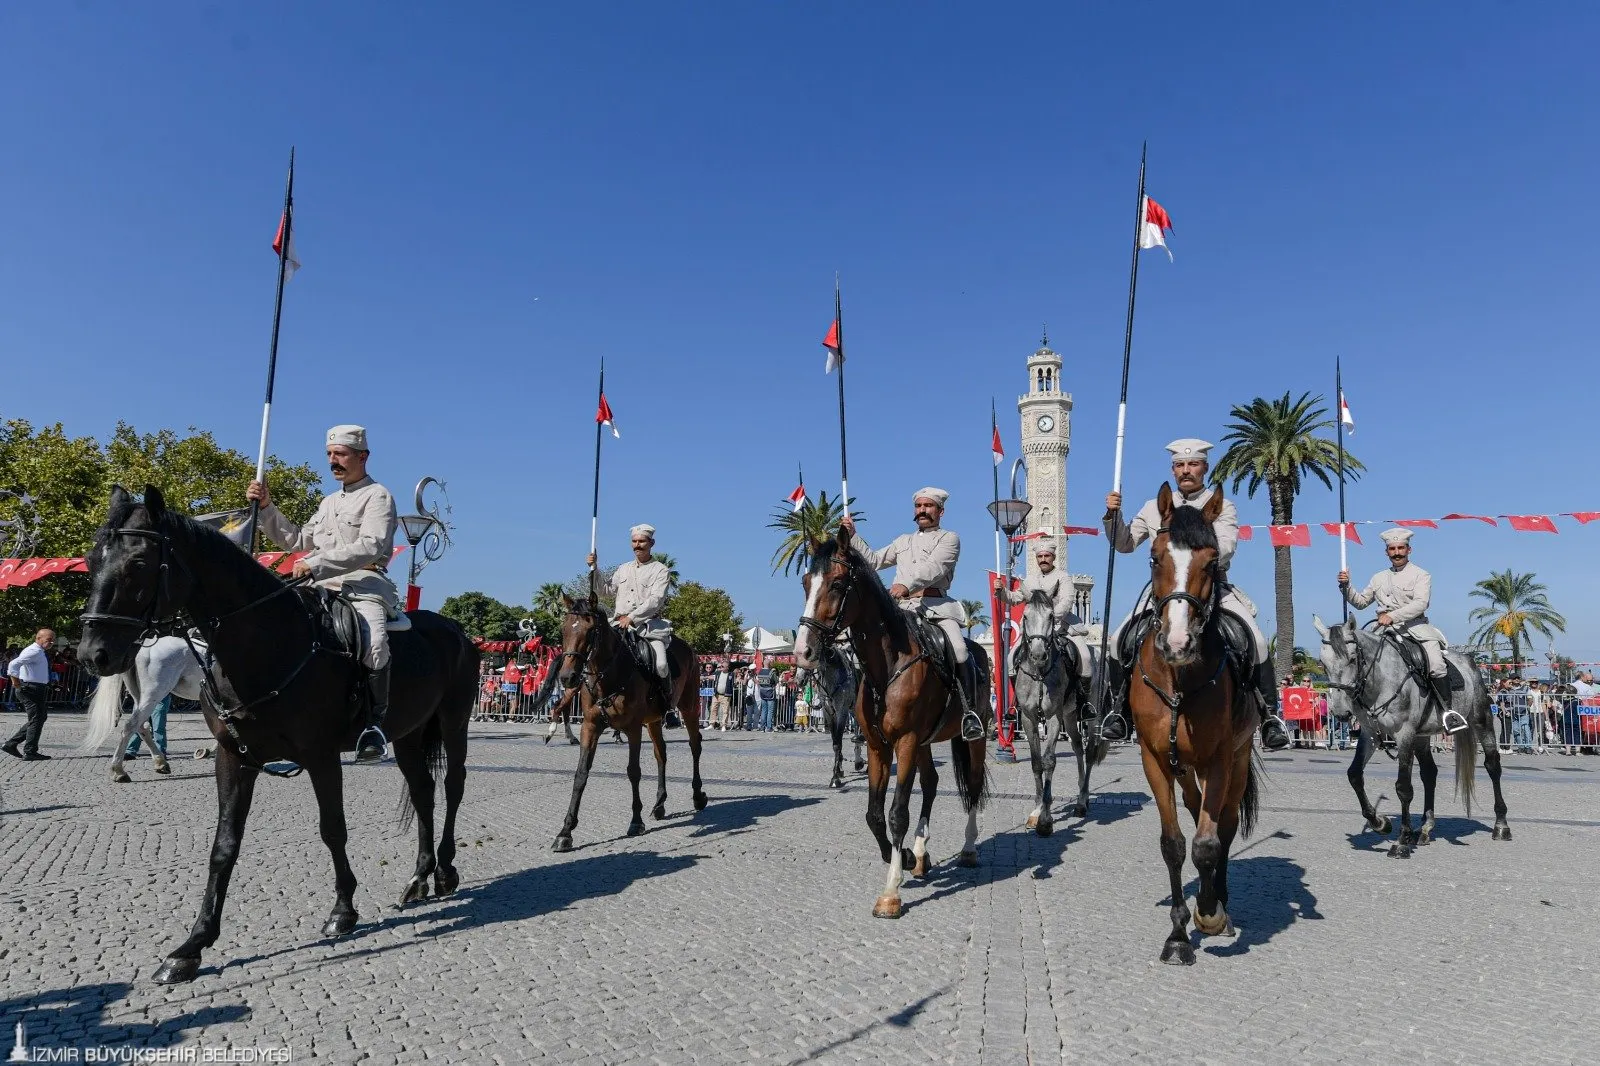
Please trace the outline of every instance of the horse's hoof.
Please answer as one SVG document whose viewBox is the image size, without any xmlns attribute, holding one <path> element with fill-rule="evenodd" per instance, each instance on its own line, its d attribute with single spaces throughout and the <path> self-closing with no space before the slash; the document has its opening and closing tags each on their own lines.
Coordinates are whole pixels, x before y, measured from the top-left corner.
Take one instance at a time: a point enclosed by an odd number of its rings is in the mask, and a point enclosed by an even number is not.
<svg viewBox="0 0 1600 1066">
<path fill-rule="evenodd" d="M 856 760 L 854 767 L 855 772 L 860 773 L 866 771 L 866 763 L 862 760 Z"/>
<path fill-rule="evenodd" d="M 1046 838 L 1053 835 L 1053 822 L 1048 821 L 1038 822 L 1035 828 L 1036 835 L 1042 838 Z"/>
<path fill-rule="evenodd" d="M 666 809 L 664 805 L 658 805 L 651 810 L 651 818 L 658 821 L 666 819 Z"/>
<path fill-rule="evenodd" d="M 167 985 L 188 982 L 194 980 L 198 973 L 200 965 L 200 958 L 178 958 L 170 957 L 165 959 L 155 972 L 152 979 L 159 984 Z"/>
<path fill-rule="evenodd" d="M 693 806 L 696 811 L 703 811 L 708 803 L 708 796 L 703 792 L 697 792 L 693 798 Z"/>
<path fill-rule="evenodd" d="M 626 836 L 631 837 L 639 836 L 644 834 L 646 830 L 643 822 L 639 820 L 635 820 L 629 824 L 626 832 Z"/>
<path fill-rule="evenodd" d="M 1039 822 L 1039 816 L 1036 814 L 1030 814 L 1027 820 L 1026 827 L 1031 830 L 1036 829 Z"/>
<path fill-rule="evenodd" d="M 1203 935 L 1214 936 L 1221 935 L 1230 929 L 1229 918 L 1224 908 L 1219 907 L 1216 914 L 1209 917 L 1197 912 L 1194 919 L 1197 928 Z"/>
<path fill-rule="evenodd" d="M 974 850 L 963 850 L 960 854 L 957 860 L 957 865 L 966 868 L 975 868 L 979 866 L 978 853 Z"/>
<path fill-rule="evenodd" d="M 170 775 L 172 772 L 170 765 L 167 760 L 163 759 L 156 762 L 154 768 L 154 772 L 161 775 Z"/>
<path fill-rule="evenodd" d="M 1494 827 L 1492 835 L 1492 839 L 1499 841 L 1510 841 L 1512 838 L 1512 832 L 1509 826 L 1501 824 Z"/>
<path fill-rule="evenodd" d="M 875 903 L 872 914 L 876 918 L 897 919 L 901 916 L 902 906 L 901 901 L 898 897 L 886 896 L 880 896 Z"/>
<path fill-rule="evenodd" d="M 845 783 L 842 777 L 837 776 L 829 782 L 829 788 L 834 789 L 841 789 L 844 787 Z"/>
<path fill-rule="evenodd" d="M 426 876 L 415 876 L 408 883 L 399 900 L 398 906 L 403 908 L 408 904 L 424 900 L 428 893 Z"/>
<path fill-rule="evenodd" d="M 1169 941 L 1164 946 L 1159 960 L 1165 964 L 1189 966 L 1195 964 L 1195 954 L 1192 946 L 1187 940 L 1179 941 Z"/>
<path fill-rule="evenodd" d="M 924 854 L 917 857 L 911 869 L 913 877 L 919 879 L 926 879 L 929 875 L 931 868 L 931 864 L 925 851 Z"/>
<path fill-rule="evenodd" d="M 570 852 L 573 846 L 570 835 L 558 835 L 550 847 L 553 852 L 561 853 Z"/>
<path fill-rule="evenodd" d="M 1431 829 L 1422 829 L 1418 834 L 1416 841 L 1417 846 L 1425 846 L 1433 842 L 1433 834 Z"/>
<path fill-rule="evenodd" d="M 342 936 L 351 932 L 358 923 L 358 914 L 353 911 L 331 915 L 322 928 L 322 935 L 327 936 Z"/>
<path fill-rule="evenodd" d="M 132 779 L 125 771 L 113 771 L 110 776 L 110 780 L 114 783 L 130 783 Z"/>
<path fill-rule="evenodd" d="M 1078 803 L 1072 809 L 1072 817 L 1084 818 L 1088 817 L 1089 812 L 1087 803 Z"/>
<path fill-rule="evenodd" d="M 434 894 L 439 897 L 451 895 L 458 889 L 460 880 L 458 871 L 452 867 L 436 870 L 434 876 Z"/>
<path fill-rule="evenodd" d="M 1392 858 L 1400 858 L 1402 859 L 1411 857 L 1411 850 L 1410 845 L 1396 842 L 1389 849 L 1388 856 Z"/>
<path fill-rule="evenodd" d="M 1387 817 L 1382 817 L 1377 823 L 1372 825 L 1373 830 L 1386 837 L 1393 829 L 1393 822 Z"/>
</svg>

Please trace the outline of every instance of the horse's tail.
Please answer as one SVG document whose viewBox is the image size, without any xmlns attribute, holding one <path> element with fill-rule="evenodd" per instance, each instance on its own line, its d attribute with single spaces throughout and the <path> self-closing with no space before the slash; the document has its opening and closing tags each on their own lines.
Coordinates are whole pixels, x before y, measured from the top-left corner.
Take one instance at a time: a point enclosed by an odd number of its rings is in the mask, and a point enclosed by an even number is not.
<svg viewBox="0 0 1600 1066">
<path fill-rule="evenodd" d="M 430 779 L 437 785 L 443 778 L 446 764 L 442 729 L 439 717 L 435 715 L 429 719 L 423 728 L 420 740 Z M 403 831 L 410 828 L 416 812 L 408 783 L 402 780 L 402 789 L 398 812 L 399 827 Z"/>
<path fill-rule="evenodd" d="M 123 676 L 119 674 L 101 678 L 97 687 L 88 711 L 88 729 L 80 745 L 80 751 L 89 752 L 97 750 L 110 738 L 115 728 L 124 690 Z"/>
<path fill-rule="evenodd" d="M 971 743 L 957 737 L 951 740 L 952 766 L 957 788 L 960 794 L 964 811 L 981 810 L 990 796 L 990 788 L 985 765 L 981 762 L 974 763 L 971 751 Z"/>
<path fill-rule="evenodd" d="M 1247 780 L 1240 807 L 1240 827 L 1244 837 L 1249 838 L 1252 834 L 1258 819 L 1260 800 L 1260 782 L 1265 771 L 1260 755 L 1253 747 L 1247 765 Z"/>
<path fill-rule="evenodd" d="M 1456 795 L 1463 804 L 1467 817 L 1471 816 L 1472 804 L 1475 794 L 1475 771 L 1478 755 L 1478 736 L 1475 723 L 1455 735 L 1455 754 L 1456 768 L 1455 787 Z"/>
</svg>

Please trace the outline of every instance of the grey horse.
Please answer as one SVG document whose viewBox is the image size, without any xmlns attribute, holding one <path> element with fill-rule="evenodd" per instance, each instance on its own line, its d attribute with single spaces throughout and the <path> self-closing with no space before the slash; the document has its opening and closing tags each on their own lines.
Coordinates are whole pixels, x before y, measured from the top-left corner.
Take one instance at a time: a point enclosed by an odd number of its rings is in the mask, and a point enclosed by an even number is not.
<svg viewBox="0 0 1600 1066">
<path fill-rule="evenodd" d="M 133 699 L 133 707 L 118 735 L 110 770 L 110 781 L 120 784 L 132 781 L 124 767 L 125 753 L 131 737 L 137 733 L 152 752 L 156 774 L 171 774 L 167 753 L 155 743 L 149 724 L 150 716 L 160 701 L 170 695 L 198 702 L 204 681 L 204 668 L 199 657 L 207 653 L 204 641 L 168 635 L 140 646 L 127 672 L 101 679 L 88 712 L 88 728 L 79 749 L 85 752 L 97 751 L 115 732 L 125 690 Z"/>
<path fill-rule="evenodd" d="M 1365 793 L 1363 773 L 1380 731 L 1395 737 L 1398 774 L 1395 791 L 1401 805 L 1401 832 L 1389 851 L 1390 857 L 1409 858 L 1414 847 L 1431 842 L 1435 827 L 1434 802 L 1437 770 L 1427 737 L 1444 732 L 1436 700 L 1428 700 L 1393 637 L 1358 629 L 1354 618 L 1330 629 L 1316 616 L 1313 622 L 1322 639 L 1320 658 L 1329 675 L 1329 712 L 1342 721 L 1356 714 L 1362 723 L 1361 737 L 1347 775 L 1370 828 L 1386 835 L 1392 829 L 1390 818 L 1379 816 Z M 1451 704 L 1467 718 L 1468 728 L 1455 734 L 1456 791 L 1470 817 L 1478 749 L 1480 745 L 1494 794 L 1493 840 L 1511 840 L 1501 785 L 1501 763 L 1486 684 L 1476 666 L 1459 653 L 1446 652 L 1447 663 L 1453 666 L 1463 685 Z M 1418 760 L 1424 791 L 1422 822 L 1415 832 L 1411 827 L 1412 757 Z"/>
<path fill-rule="evenodd" d="M 860 670 L 850 646 L 845 643 L 827 643 L 822 646 L 814 679 L 817 693 L 831 737 L 834 751 L 834 766 L 829 788 L 840 789 L 846 785 L 843 770 L 843 741 L 845 729 L 850 727 L 854 744 L 854 771 L 861 774 L 866 767 L 863 751 L 864 742 L 854 713 L 859 684 Z M 797 685 L 804 683 L 804 670 L 797 678 Z"/>
<path fill-rule="evenodd" d="M 1014 691 L 1023 734 L 1028 739 L 1031 766 L 1035 782 L 1036 805 L 1026 823 L 1038 836 L 1047 837 L 1053 833 L 1053 775 L 1056 765 L 1056 747 L 1063 731 L 1068 735 L 1077 761 L 1079 794 L 1070 814 L 1076 817 L 1088 816 L 1088 776 L 1086 772 L 1076 672 L 1062 654 L 1062 647 L 1055 636 L 1051 599 L 1046 592 L 1035 590 L 1024 609 L 1020 637 L 1012 653 L 1015 663 Z M 1098 764 L 1105 755 L 1110 743 L 1101 739 L 1089 765 Z M 1044 725 L 1044 737 L 1040 739 L 1040 724 Z"/>
</svg>

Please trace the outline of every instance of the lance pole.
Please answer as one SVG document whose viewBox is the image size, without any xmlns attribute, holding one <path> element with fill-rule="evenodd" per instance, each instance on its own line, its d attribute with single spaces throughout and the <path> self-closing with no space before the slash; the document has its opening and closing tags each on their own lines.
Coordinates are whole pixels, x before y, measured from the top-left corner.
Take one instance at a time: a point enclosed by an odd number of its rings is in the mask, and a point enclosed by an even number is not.
<svg viewBox="0 0 1600 1066">
<path fill-rule="evenodd" d="M 269 432 L 284 291 L 291 248 L 295 151 L 291 146 L 283 211 L 280 219 L 279 264 L 269 354 L 269 360 L 255 480 L 265 484 Z M 260 502 L 252 500 L 247 526 L 246 551 L 254 557 Z"/>
<path fill-rule="evenodd" d="M 850 517 L 850 500 L 848 489 L 846 434 L 845 376 L 844 343 L 842 321 L 842 309 L 839 278 L 836 272 L 835 297 L 835 319 L 839 349 L 838 364 L 838 395 L 841 471 L 841 502 L 843 516 Z"/>
<path fill-rule="evenodd" d="M 604 408 L 604 364 L 602 356 L 600 363 L 597 405 L 593 492 L 592 503 L 590 556 L 596 556 L 597 547 L 597 531 L 601 457 L 601 440 L 604 424 L 600 417 L 600 413 Z M 596 582 L 595 578 L 598 562 L 596 557 L 596 561 L 590 568 L 590 576 L 591 592 L 595 590 Z"/>
<path fill-rule="evenodd" d="M 1342 370 L 1339 359 L 1336 355 L 1336 408 L 1335 417 L 1337 432 L 1337 458 L 1339 487 L 1338 491 L 1340 568 L 1342 573 L 1348 571 L 1347 552 L 1347 533 L 1345 499 L 1345 462 L 1343 436 L 1344 414 L 1345 409 L 1342 388 Z M 1342 621 L 1348 621 L 1349 605 L 1345 595 L 1349 583 L 1341 581 L 1340 587 Z"/>
</svg>

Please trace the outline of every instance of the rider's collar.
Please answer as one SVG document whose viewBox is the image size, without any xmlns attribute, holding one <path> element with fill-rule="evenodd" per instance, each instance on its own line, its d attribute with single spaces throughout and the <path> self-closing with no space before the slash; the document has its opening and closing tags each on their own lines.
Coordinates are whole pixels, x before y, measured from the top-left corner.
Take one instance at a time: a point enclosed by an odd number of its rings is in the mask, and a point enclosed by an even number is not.
<svg viewBox="0 0 1600 1066">
<path fill-rule="evenodd" d="M 1209 487 L 1204 485 L 1196 492 L 1192 494 L 1185 494 L 1181 489 L 1174 485 L 1175 492 L 1183 504 L 1193 504 L 1210 491 Z"/>
<path fill-rule="evenodd" d="M 367 486 L 373 483 L 373 479 L 369 474 L 356 482 L 343 484 L 341 490 L 343 492 L 350 492 Z"/>
</svg>

